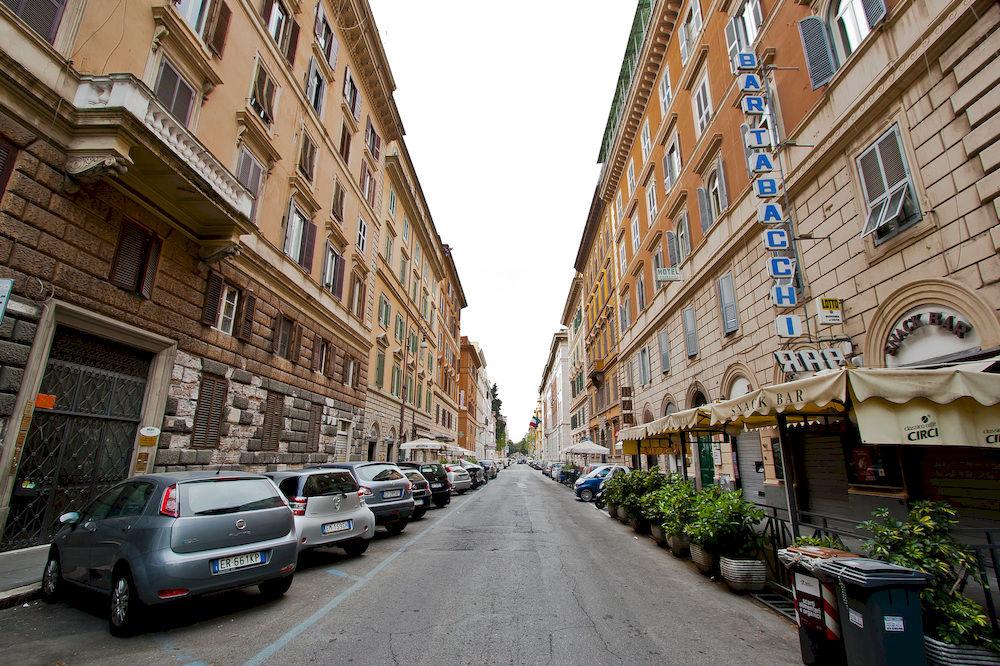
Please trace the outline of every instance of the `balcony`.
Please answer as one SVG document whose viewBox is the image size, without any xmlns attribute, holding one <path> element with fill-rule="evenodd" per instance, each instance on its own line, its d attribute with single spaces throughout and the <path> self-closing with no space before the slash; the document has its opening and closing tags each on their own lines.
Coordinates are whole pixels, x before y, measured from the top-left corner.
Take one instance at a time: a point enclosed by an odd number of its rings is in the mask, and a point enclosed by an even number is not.
<svg viewBox="0 0 1000 666">
<path fill-rule="evenodd" d="M 237 242 L 240 235 L 253 232 L 254 227 L 250 220 L 252 197 L 233 175 L 190 131 L 164 108 L 146 85 L 131 74 L 113 74 L 105 76 L 81 76 L 74 98 L 76 129 L 68 150 L 67 171 L 78 184 L 106 178 L 134 196 L 165 212 L 183 232 L 202 243 L 204 256 L 214 252 L 213 246 L 225 246 Z"/>
</svg>

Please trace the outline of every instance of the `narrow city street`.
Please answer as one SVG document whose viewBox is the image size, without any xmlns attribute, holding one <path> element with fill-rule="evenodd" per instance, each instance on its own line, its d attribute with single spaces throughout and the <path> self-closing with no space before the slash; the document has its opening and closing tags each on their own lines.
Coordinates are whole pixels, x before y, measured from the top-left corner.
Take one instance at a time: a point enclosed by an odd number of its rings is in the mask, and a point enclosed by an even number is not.
<svg viewBox="0 0 1000 666">
<path fill-rule="evenodd" d="M 431 512 L 395 539 L 380 534 L 365 556 L 350 560 L 334 550 L 305 556 L 290 592 L 280 601 L 263 603 L 254 589 L 207 597 L 189 605 L 168 607 L 155 614 L 150 631 L 126 640 L 109 637 L 103 600 L 50 606 L 39 601 L 0 612 L 0 652 L 5 663 L 183 663 L 464 663 L 640 663 L 797 664 L 796 631 L 787 621 L 748 598 L 733 595 L 644 538 L 636 539 L 630 530 L 525 465 L 513 465 L 485 487 L 456 498 L 449 507 Z"/>
</svg>

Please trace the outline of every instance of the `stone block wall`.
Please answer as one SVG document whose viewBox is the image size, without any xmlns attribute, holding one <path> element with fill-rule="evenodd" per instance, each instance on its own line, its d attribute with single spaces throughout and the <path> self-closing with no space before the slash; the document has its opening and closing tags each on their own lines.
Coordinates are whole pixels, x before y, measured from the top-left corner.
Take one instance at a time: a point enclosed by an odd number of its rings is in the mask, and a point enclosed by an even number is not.
<svg viewBox="0 0 1000 666">
<path fill-rule="evenodd" d="M 8 304 L 8 308 L 0 327 L 0 442 L 5 435 L 7 426 L 12 415 L 16 398 L 22 382 L 31 344 L 37 331 L 38 310 L 34 305 L 22 299 L 15 298 Z"/>
</svg>

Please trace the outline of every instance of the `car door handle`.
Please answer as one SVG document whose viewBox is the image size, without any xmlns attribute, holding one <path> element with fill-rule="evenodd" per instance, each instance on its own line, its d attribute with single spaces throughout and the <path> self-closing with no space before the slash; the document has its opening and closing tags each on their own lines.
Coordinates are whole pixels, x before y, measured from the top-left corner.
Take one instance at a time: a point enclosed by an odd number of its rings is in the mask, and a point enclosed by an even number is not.
<svg viewBox="0 0 1000 666">
<path fill-rule="evenodd" d="M 94 533 L 97 529 L 97 523 L 89 521 L 83 525 L 84 529 L 85 529 L 89 532 Z"/>
</svg>

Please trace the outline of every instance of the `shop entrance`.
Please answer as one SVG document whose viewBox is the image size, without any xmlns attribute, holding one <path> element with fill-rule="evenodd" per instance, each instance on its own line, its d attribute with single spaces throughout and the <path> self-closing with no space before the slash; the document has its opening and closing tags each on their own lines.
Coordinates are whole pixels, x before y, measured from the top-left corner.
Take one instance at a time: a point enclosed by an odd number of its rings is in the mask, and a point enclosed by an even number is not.
<svg viewBox="0 0 1000 666">
<path fill-rule="evenodd" d="M 128 476 L 153 354 L 63 326 L 57 326 L 38 394 L 54 396 L 54 408 L 48 409 L 36 408 L 27 434 L 16 475 L 0 550 L 23 548 L 47 542 L 58 527 L 58 517 L 66 511 L 77 510 L 115 483 Z"/>
</svg>

